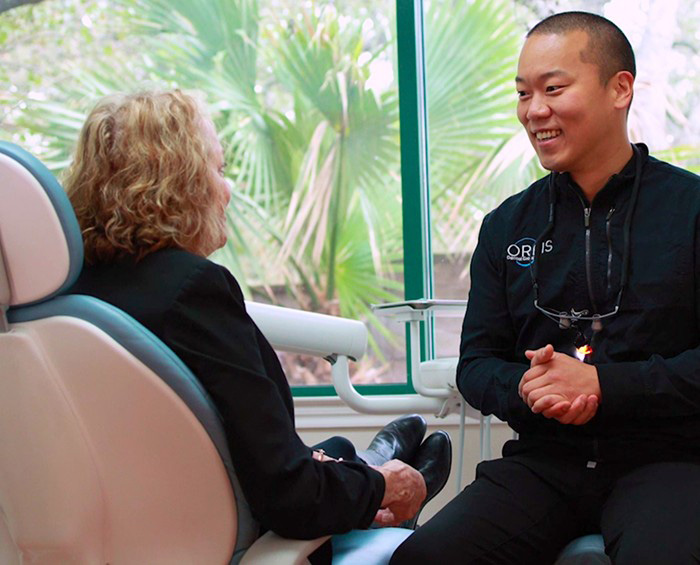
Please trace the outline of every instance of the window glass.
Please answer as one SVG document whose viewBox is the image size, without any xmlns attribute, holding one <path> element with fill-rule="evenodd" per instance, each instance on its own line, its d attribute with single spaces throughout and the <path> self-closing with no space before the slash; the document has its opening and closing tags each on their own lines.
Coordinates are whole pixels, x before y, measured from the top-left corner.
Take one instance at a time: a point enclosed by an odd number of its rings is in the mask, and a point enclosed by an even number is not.
<svg viewBox="0 0 700 565">
<path fill-rule="evenodd" d="M 526 187 L 544 174 L 515 116 L 516 99 L 514 79 L 519 51 L 527 29 L 550 14 L 571 9 L 596 12 L 612 20 L 626 33 L 636 51 L 638 75 L 629 123 L 631 140 L 647 142 L 653 155 L 696 170 L 700 155 L 699 120 L 700 77 L 698 71 L 700 40 L 700 5 L 690 0 L 609 1 L 539 0 L 423 0 L 425 38 L 431 208 L 435 298 L 467 299 L 469 287 L 469 263 L 483 217 L 508 196 Z M 436 322 L 436 354 L 452 356 L 458 353 L 460 320 L 447 319 Z"/>
<path fill-rule="evenodd" d="M 212 259 L 229 267 L 251 299 L 364 320 L 371 329 L 370 356 L 354 366 L 357 383 L 405 381 L 403 330 L 373 316 L 369 304 L 403 299 L 401 192 L 395 13 L 394 0 L 57 0 L 11 9 L 0 16 L 0 94 L 3 110 L 0 134 L 25 146 L 59 174 L 66 165 L 84 115 L 96 99 L 108 93 L 154 87 L 174 87 L 199 90 L 211 110 L 226 152 L 228 177 L 234 182 L 234 195 L 229 210 L 229 241 Z M 283 361 L 292 384 L 313 385 L 331 382 L 327 362 L 284 355 Z"/>
<path fill-rule="evenodd" d="M 392 0 L 297 1 L 259 0 L 260 54 L 258 87 L 265 106 L 280 115 L 275 120 L 282 136 L 271 149 L 288 157 L 284 172 L 265 189 L 268 200 L 256 198 L 265 208 L 267 219 L 258 223 L 272 236 L 258 239 L 256 252 L 246 254 L 246 271 L 254 298 L 325 313 L 362 319 L 370 329 L 370 355 L 352 366 L 356 385 L 405 381 L 402 329 L 372 315 L 370 304 L 397 300 L 403 296 L 401 196 L 398 97 L 396 70 L 395 8 Z M 329 384 L 330 368 L 326 361 L 283 353 L 283 363 L 292 385 Z M 248 180 L 254 170 L 241 152 L 238 180 L 252 186 L 256 179 Z M 230 246 L 223 252 L 237 254 L 252 241 L 247 236 L 239 247 Z M 235 135 L 241 138 L 246 134 L 239 130 Z"/>
</svg>

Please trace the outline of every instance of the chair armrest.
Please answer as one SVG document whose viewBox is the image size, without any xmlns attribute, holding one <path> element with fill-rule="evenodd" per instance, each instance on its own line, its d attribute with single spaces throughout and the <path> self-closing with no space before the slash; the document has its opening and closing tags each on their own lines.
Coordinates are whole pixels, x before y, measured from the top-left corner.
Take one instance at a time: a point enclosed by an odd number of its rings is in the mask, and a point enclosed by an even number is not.
<svg viewBox="0 0 700 565">
<path fill-rule="evenodd" d="M 327 358 L 342 355 L 354 360 L 360 359 L 365 354 L 367 343 L 367 329 L 362 322 L 339 317 L 254 302 L 246 301 L 246 308 L 249 314 L 275 349 L 296 353 L 305 354 Z"/>
<path fill-rule="evenodd" d="M 457 391 L 456 380 L 456 372 L 458 361 L 458 357 L 451 357 L 447 358 L 438 358 L 420 363 L 420 367 L 421 379 L 424 385 L 429 388 L 442 389 L 453 391 Z"/>
<path fill-rule="evenodd" d="M 357 360 L 364 355 L 367 342 L 367 330 L 364 324 L 359 321 L 276 306 L 246 301 L 246 308 L 249 314 L 275 349 L 291 352 L 317 356 L 325 358 L 331 362 L 333 383 L 337 393 L 345 403 L 358 412 L 378 414 L 417 412 L 440 412 L 444 403 L 437 399 L 422 398 L 415 395 L 397 395 L 368 397 L 359 394 L 350 381 L 348 366 L 348 359 Z"/>
<path fill-rule="evenodd" d="M 246 551 L 239 565 L 259 565 L 269 563 L 284 565 L 304 565 L 308 563 L 308 556 L 331 537 L 325 536 L 309 540 L 297 540 L 284 538 L 269 530 Z"/>
</svg>

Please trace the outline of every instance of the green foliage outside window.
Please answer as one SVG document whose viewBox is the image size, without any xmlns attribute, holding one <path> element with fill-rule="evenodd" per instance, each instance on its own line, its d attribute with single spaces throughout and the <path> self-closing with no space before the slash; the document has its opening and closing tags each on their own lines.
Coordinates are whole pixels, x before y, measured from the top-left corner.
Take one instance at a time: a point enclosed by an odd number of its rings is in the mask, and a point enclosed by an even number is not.
<svg viewBox="0 0 700 565">
<path fill-rule="evenodd" d="M 110 92 L 159 85 L 201 90 L 205 94 L 227 150 L 228 172 L 238 189 L 230 210 L 231 242 L 217 257 L 257 290 L 272 293 L 269 282 L 284 283 L 301 307 L 373 320 L 368 304 L 401 298 L 401 236 L 397 80 L 391 79 L 381 88 L 371 88 L 371 67 L 379 60 L 388 75 L 396 74 L 393 3 L 348 2 L 339 8 L 322 2 L 292 3 L 273 0 L 124 0 L 109 3 L 57 0 L 8 12 L 0 24 L 6 37 L 22 36 L 32 42 L 31 24 L 54 36 L 70 34 L 53 50 L 47 45 L 22 54 L 47 80 L 33 85 L 29 75 L 14 74 L 24 82 L 20 90 L 5 94 L 20 101 L 2 123 L 4 131 L 37 153 L 57 171 L 65 166 L 82 117 L 95 99 Z M 502 16 L 504 2 L 457 3 L 458 10 L 444 10 L 437 2 L 428 20 L 428 62 L 435 65 L 429 90 L 432 150 L 439 158 L 434 176 L 435 202 L 464 205 L 457 189 L 503 146 L 514 130 L 509 83 L 518 34 L 512 19 Z M 49 66 L 41 62 L 41 51 L 50 51 Z"/>
<path fill-rule="evenodd" d="M 229 209 L 230 243 L 214 256 L 249 286 L 245 291 L 254 298 L 290 302 L 297 307 L 364 319 L 388 342 L 398 342 L 372 313 L 369 304 L 402 299 L 403 259 L 395 7 L 394 0 L 47 0 L 0 13 L 0 137 L 20 143 L 59 172 L 66 165 L 84 115 L 96 99 L 111 92 L 156 87 L 194 89 L 204 93 L 227 153 L 227 174 L 235 183 L 235 194 Z M 545 2 L 529 0 L 425 0 L 424 24 L 433 251 L 443 257 L 464 262 L 474 244 L 483 213 L 542 174 L 516 119 L 513 81 L 519 48 L 529 19 L 546 14 Z M 660 155 L 686 163 L 698 154 L 691 140 Z M 700 19 L 695 8 L 684 21 L 684 29 Z M 678 105 L 661 112 L 679 118 Z"/>
</svg>

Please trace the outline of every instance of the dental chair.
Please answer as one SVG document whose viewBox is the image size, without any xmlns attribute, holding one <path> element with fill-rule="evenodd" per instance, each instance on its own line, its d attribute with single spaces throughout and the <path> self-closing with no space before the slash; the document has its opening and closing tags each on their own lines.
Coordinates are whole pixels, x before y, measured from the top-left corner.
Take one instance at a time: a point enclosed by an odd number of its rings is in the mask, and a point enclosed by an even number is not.
<svg viewBox="0 0 700 565">
<path fill-rule="evenodd" d="M 233 468 L 218 412 L 193 374 L 158 338 L 123 312 L 93 297 L 64 294 L 77 277 L 83 264 L 81 233 L 69 202 L 58 182 L 37 159 L 15 145 L 0 141 L 0 564 L 9 565 L 24 563 L 150 563 L 205 564 L 228 563 L 306 563 L 306 557 L 327 539 L 286 540 L 270 532 L 259 538 L 259 528 L 248 509 Z M 411 531 L 388 528 L 354 532 L 333 538 L 334 563 L 362 563 L 369 565 L 382 562 Z M 332 357 L 335 353 L 320 347 L 317 354 Z"/>
</svg>

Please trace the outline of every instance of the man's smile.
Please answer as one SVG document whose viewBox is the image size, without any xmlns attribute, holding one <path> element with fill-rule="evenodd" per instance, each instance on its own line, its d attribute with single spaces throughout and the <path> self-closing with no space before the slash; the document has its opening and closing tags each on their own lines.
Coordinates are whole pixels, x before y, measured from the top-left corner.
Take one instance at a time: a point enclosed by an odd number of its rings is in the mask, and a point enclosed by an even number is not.
<svg viewBox="0 0 700 565">
<path fill-rule="evenodd" d="M 558 129 L 553 129 L 549 130 L 542 130 L 535 133 L 535 136 L 538 141 L 546 141 L 557 137 L 562 134 L 562 130 Z"/>
</svg>

